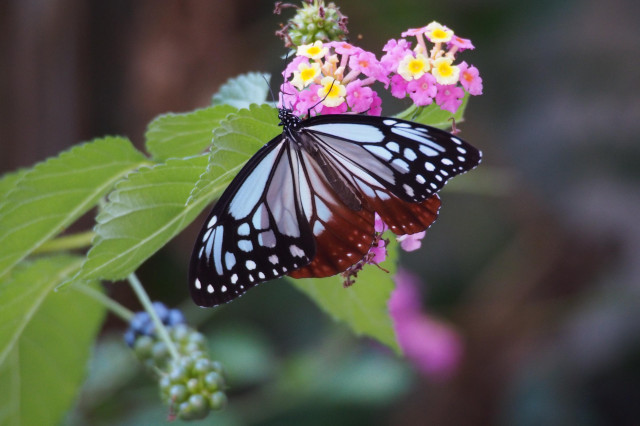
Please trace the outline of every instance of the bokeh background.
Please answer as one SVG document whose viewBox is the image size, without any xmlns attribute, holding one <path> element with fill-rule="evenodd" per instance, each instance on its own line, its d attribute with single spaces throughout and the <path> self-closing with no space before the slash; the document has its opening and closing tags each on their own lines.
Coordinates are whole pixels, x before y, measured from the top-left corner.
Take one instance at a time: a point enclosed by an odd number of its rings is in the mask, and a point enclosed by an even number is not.
<svg viewBox="0 0 640 426">
<path fill-rule="evenodd" d="M 228 367 L 230 405 L 225 412 L 207 420 L 223 424 L 557 425 L 640 425 L 640 43 L 640 2 L 619 0 L 511 1 L 345 0 L 338 4 L 348 17 L 352 40 L 375 53 L 403 30 L 437 20 L 474 41 L 476 48 L 461 57 L 481 70 L 485 94 L 470 101 L 461 135 L 485 152 L 483 166 L 462 178 L 466 184 L 444 191 L 441 215 L 418 252 L 403 253 L 402 266 L 420 277 L 425 313 L 463 343 L 462 355 L 448 374 L 426 373 L 366 339 L 358 339 L 325 316 L 301 294 L 281 280 L 258 287 L 237 302 L 218 310 L 196 310 L 186 298 L 186 268 L 197 226 L 192 226 L 141 268 L 140 277 L 155 298 L 181 308 L 211 337 L 214 355 Z M 249 0 L 109 0 L 4 0 L 0 5 L 0 173 L 29 166 L 79 142 L 108 134 L 128 135 L 141 149 L 146 124 L 160 113 L 189 111 L 209 104 L 210 97 L 227 78 L 252 70 L 280 72 L 284 49 L 273 33 L 291 14 L 272 16 L 273 2 Z M 125 325 L 110 317 L 102 336 L 90 378 L 66 424 L 155 424 L 167 418 L 152 381 L 141 373 L 119 338 Z M 110 293 L 134 310 L 138 308 L 126 284 L 109 284 Z"/>
</svg>

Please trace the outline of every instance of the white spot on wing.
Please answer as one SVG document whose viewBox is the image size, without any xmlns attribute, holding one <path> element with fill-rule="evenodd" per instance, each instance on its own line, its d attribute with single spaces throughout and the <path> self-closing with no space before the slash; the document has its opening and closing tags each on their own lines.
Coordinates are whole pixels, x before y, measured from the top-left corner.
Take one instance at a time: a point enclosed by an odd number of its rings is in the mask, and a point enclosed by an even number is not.
<svg viewBox="0 0 640 426">
<path fill-rule="evenodd" d="M 271 229 L 267 231 L 263 232 L 258 235 L 258 242 L 261 246 L 266 247 L 272 248 L 275 247 L 276 243 L 276 238 L 274 233 Z"/>
<path fill-rule="evenodd" d="M 415 180 L 420 184 L 424 184 L 426 181 L 424 177 L 421 175 L 419 174 L 415 176 Z"/>
<path fill-rule="evenodd" d="M 396 123 L 396 120 L 389 119 L 385 119 L 384 121 L 383 119 L 383 123 L 388 126 L 391 126 Z"/>
<path fill-rule="evenodd" d="M 303 257 L 305 256 L 305 252 L 295 244 L 293 244 L 289 247 L 291 255 L 295 257 Z"/>
<path fill-rule="evenodd" d="M 245 263 L 247 269 L 250 270 L 254 270 L 256 268 L 256 264 L 255 262 L 251 260 L 247 260 Z"/>
<path fill-rule="evenodd" d="M 412 197 L 414 196 L 414 192 L 413 188 L 412 188 L 408 185 L 407 184 L 403 184 L 403 187 L 408 196 Z"/>
<path fill-rule="evenodd" d="M 413 150 L 409 148 L 405 148 L 403 152 L 406 159 L 410 161 L 414 161 L 417 157 L 417 155 Z"/>
<path fill-rule="evenodd" d="M 231 277 L 231 282 L 232 284 L 236 284 L 237 280 L 238 282 L 238 278 L 237 274 L 233 274 Z"/>
<path fill-rule="evenodd" d="M 208 293 L 212 293 L 214 292 L 214 288 L 210 283 L 207 287 L 207 288 Z"/>
<path fill-rule="evenodd" d="M 424 155 L 429 156 L 437 156 L 438 154 L 438 152 L 424 145 L 420 145 L 419 149 Z"/>
<path fill-rule="evenodd" d="M 425 162 L 425 166 L 426 170 L 431 172 L 435 170 L 435 166 L 431 163 L 429 162 Z"/>
<path fill-rule="evenodd" d="M 221 290 L 223 293 L 227 291 L 227 287 L 224 285 L 222 285 L 221 288 Z"/>
<path fill-rule="evenodd" d="M 391 142 L 387 142 L 386 147 L 391 151 L 397 153 L 399 153 L 399 146 L 397 142 L 389 141 Z"/>
<path fill-rule="evenodd" d="M 234 254 L 230 252 L 226 252 L 225 255 L 225 263 L 227 270 L 231 270 L 235 264 L 236 262 L 236 260 Z"/>
<path fill-rule="evenodd" d="M 248 236 L 250 233 L 250 228 L 249 224 L 245 222 L 238 227 L 238 235 L 244 236 Z"/>
<path fill-rule="evenodd" d="M 273 264 L 278 264 L 279 260 L 277 255 L 274 254 L 274 255 L 269 256 L 268 260 Z"/>
<path fill-rule="evenodd" d="M 378 145 L 365 145 L 365 147 L 368 151 L 377 156 L 383 159 L 388 161 L 392 158 L 392 154 L 386 149 Z"/>
<path fill-rule="evenodd" d="M 238 240 L 237 244 L 239 249 L 245 252 L 249 252 L 253 250 L 253 245 L 251 241 L 249 240 Z"/>
<path fill-rule="evenodd" d="M 449 159 L 447 158 L 443 158 L 441 161 L 442 164 L 449 166 L 453 165 L 453 162 Z"/>
<path fill-rule="evenodd" d="M 397 158 L 392 161 L 392 164 L 396 170 L 403 174 L 408 172 L 409 170 L 409 166 L 407 162 L 399 158 Z"/>
<path fill-rule="evenodd" d="M 195 282 L 194 283 L 194 284 L 196 288 L 196 289 L 200 290 L 202 286 L 201 287 L 201 283 L 200 280 L 196 278 Z"/>
<path fill-rule="evenodd" d="M 217 221 L 217 216 L 213 216 L 210 220 L 207 225 L 208 228 L 212 228 L 216 223 Z"/>
</svg>

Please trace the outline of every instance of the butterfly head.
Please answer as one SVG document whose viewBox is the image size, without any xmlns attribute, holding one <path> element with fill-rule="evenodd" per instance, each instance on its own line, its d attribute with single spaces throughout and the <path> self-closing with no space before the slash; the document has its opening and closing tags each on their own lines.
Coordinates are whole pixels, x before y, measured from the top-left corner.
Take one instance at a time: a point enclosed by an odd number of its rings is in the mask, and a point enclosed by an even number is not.
<svg viewBox="0 0 640 426">
<path fill-rule="evenodd" d="M 288 130 L 296 130 L 300 127 L 301 123 L 301 119 L 295 115 L 294 115 L 292 110 L 287 108 L 280 108 L 279 111 L 278 117 L 280 121 L 279 125 L 283 127 Z"/>
</svg>

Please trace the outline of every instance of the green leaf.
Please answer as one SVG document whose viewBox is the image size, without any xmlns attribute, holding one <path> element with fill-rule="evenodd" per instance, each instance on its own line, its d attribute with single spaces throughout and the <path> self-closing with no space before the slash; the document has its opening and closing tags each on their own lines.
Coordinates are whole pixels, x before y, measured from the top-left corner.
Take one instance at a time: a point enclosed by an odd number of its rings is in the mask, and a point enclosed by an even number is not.
<svg viewBox="0 0 640 426">
<path fill-rule="evenodd" d="M 162 115 L 153 120 L 149 125 L 145 135 L 147 151 L 157 160 L 164 160 L 174 157 L 183 157 L 197 155 L 201 153 L 211 145 L 212 141 L 213 131 L 227 115 L 238 110 L 228 105 L 221 105 L 213 107 L 206 108 L 187 113 L 177 114 L 171 113 Z"/>
<path fill-rule="evenodd" d="M 211 151 L 209 164 L 206 171 L 200 178 L 191 195 L 193 197 L 205 197 L 210 200 L 216 198 L 238 172 L 247 160 L 253 155 L 265 144 L 274 137 L 282 133 L 282 129 L 278 125 L 278 113 L 276 109 L 267 105 L 251 105 L 249 110 L 241 110 L 237 113 L 229 115 L 214 132 L 214 144 Z"/>
<path fill-rule="evenodd" d="M 200 212 L 210 200 L 199 198 L 187 207 L 186 202 L 194 184 L 207 167 L 207 155 L 182 159 L 169 159 L 166 163 L 132 173 L 117 185 L 97 218 L 96 235 L 86 261 L 76 279 L 104 279 L 115 280 L 124 278 L 189 224 Z"/>
<path fill-rule="evenodd" d="M 6 201 L 0 209 L 0 277 L 7 273 L 13 266 L 44 242 L 56 235 L 95 205 L 100 198 L 110 191 L 115 182 L 127 173 L 145 163 L 145 157 L 131 145 L 127 139 L 115 137 L 109 137 L 77 146 L 30 169 L 18 182 L 16 190 L 10 193 Z"/>
<path fill-rule="evenodd" d="M 10 195 L 15 191 L 21 181 L 24 177 L 28 171 L 28 169 L 23 169 L 17 171 L 8 173 L 0 178 L 0 212 L 8 200 Z"/>
<path fill-rule="evenodd" d="M 214 94 L 212 98 L 212 106 L 224 104 L 232 106 L 238 109 L 248 108 L 252 104 L 262 104 L 266 102 L 269 87 L 268 83 L 271 76 L 267 73 L 250 72 L 230 79 L 220 87 L 218 93 Z"/>
<path fill-rule="evenodd" d="M 391 293 L 395 286 L 393 279 L 396 270 L 397 258 L 397 244 L 393 242 L 387 246 L 388 252 L 387 260 L 379 266 L 389 270 L 389 274 L 372 265 L 367 265 L 358 275 L 356 282 L 351 286 L 344 289 L 342 277 L 338 276 L 320 279 L 290 279 L 291 283 L 306 294 L 329 315 L 337 321 L 343 322 L 357 335 L 364 335 L 374 338 L 401 354 L 395 335 L 387 304 Z"/>
<path fill-rule="evenodd" d="M 469 98 L 469 94 L 465 93 L 462 104 L 457 110 L 455 114 L 453 114 L 448 111 L 442 110 L 437 104 L 433 103 L 424 107 L 417 107 L 413 105 L 404 111 L 394 117 L 423 124 L 439 128 L 445 130 L 451 129 L 452 124 L 451 117 L 455 120 L 456 124 L 460 123 L 464 121 L 464 114 Z"/>
<path fill-rule="evenodd" d="M 103 319 L 105 311 L 103 307 L 73 287 L 63 292 L 51 291 L 57 284 L 75 272 L 81 263 L 80 257 L 58 256 L 22 264 L 15 269 L 12 274 L 0 283 L 0 298 L 3 302 L 0 325 L 0 413 L 0 424 L 49 425 L 59 423 L 75 398 L 84 376 L 92 346 Z"/>
<path fill-rule="evenodd" d="M 97 219 L 96 238 L 81 271 L 75 279 L 102 279 L 115 280 L 124 278 L 187 226 L 215 197 L 219 196 L 242 165 L 270 136 L 274 129 L 278 132 L 276 121 L 277 113 L 273 107 L 253 105 L 250 110 L 242 110 L 222 121 L 214 133 L 214 147 L 211 154 L 211 165 L 207 155 L 183 159 L 169 159 L 166 163 L 130 174 L 127 179 L 118 184 Z M 199 191 L 191 192 L 201 176 L 205 177 Z"/>
</svg>

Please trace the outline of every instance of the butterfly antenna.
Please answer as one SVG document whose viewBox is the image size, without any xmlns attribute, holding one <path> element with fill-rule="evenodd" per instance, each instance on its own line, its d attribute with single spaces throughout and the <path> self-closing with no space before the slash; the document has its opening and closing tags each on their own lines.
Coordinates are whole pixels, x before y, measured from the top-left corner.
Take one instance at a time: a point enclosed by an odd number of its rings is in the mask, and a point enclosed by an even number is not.
<svg viewBox="0 0 640 426">
<path fill-rule="evenodd" d="M 335 78 L 334 78 L 329 89 L 324 97 L 319 101 L 311 107 L 308 110 L 307 116 L 309 117 L 311 116 L 311 112 L 315 107 L 323 102 L 328 97 L 331 92 L 334 85 L 336 81 Z"/>
<path fill-rule="evenodd" d="M 274 93 L 270 84 L 265 75 L 266 74 L 261 74 L 262 77 L 265 81 L 269 90 L 272 100 L 274 103 L 276 102 L 275 98 Z"/>
</svg>

